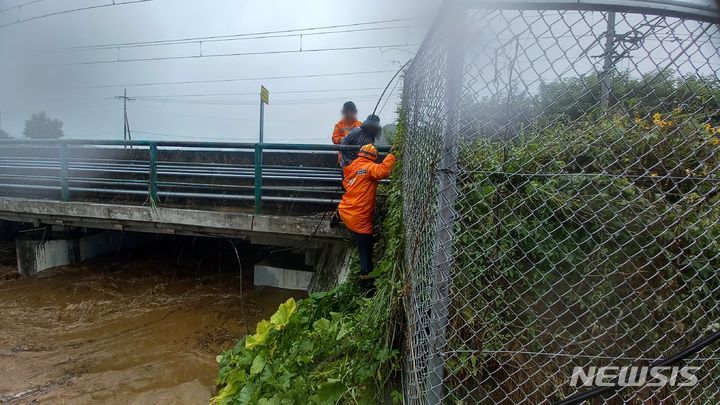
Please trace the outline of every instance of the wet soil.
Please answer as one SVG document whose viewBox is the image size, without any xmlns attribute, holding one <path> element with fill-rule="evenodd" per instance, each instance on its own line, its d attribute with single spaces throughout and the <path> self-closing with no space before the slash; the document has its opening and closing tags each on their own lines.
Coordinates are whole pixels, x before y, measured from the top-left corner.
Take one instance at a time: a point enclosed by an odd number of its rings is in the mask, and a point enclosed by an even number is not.
<svg viewBox="0 0 720 405">
<path fill-rule="evenodd" d="M 235 256 L 209 243 L 201 255 L 184 252 L 184 246 L 171 242 L 141 251 L 124 252 L 44 273 L 40 278 L 17 279 L 12 243 L 0 243 L 0 403 L 97 404 L 207 404 L 214 391 L 214 380 L 217 370 L 216 355 L 229 348 L 260 320 L 272 314 L 280 303 L 291 297 L 300 298 L 302 293 L 266 288 L 252 288 L 249 281 L 252 273 L 245 272 L 243 287 Z"/>
</svg>

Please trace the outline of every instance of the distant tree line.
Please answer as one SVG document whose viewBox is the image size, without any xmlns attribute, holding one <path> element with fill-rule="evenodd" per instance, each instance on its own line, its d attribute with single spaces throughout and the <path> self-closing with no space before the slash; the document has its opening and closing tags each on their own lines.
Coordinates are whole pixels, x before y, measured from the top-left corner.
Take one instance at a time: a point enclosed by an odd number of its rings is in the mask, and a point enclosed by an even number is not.
<svg viewBox="0 0 720 405">
<path fill-rule="evenodd" d="M 33 114 L 30 119 L 26 120 L 23 134 L 25 138 L 32 139 L 58 139 L 64 137 L 63 126 L 63 122 L 58 119 L 54 119 L 47 116 L 45 112 L 41 110 L 41 112 Z M 9 133 L 1 129 L 0 130 L 0 139 L 12 139 Z"/>
</svg>

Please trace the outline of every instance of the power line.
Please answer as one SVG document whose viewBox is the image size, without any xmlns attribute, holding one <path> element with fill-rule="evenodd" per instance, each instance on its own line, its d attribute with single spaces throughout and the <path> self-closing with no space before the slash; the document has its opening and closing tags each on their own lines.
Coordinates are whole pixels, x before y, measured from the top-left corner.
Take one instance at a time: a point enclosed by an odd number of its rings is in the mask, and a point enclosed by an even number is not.
<svg viewBox="0 0 720 405">
<path fill-rule="evenodd" d="M 224 83 L 246 81 L 276 80 L 289 79 L 312 78 L 346 76 L 350 76 L 370 74 L 395 73 L 395 70 L 378 70 L 376 71 L 350 72 L 319 74 L 297 75 L 277 76 L 245 78 L 206 80 L 191 80 L 183 81 L 161 82 L 132 83 L 126 84 L 103 85 L 93 86 L 84 86 L 79 88 L 107 88 L 130 87 L 143 87 L 150 86 L 173 85 L 198 84 L 220 83 Z"/>
<path fill-rule="evenodd" d="M 252 92 L 232 93 L 208 93 L 186 94 L 164 95 L 148 95 L 136 96 L 140 98 L 173 98 L 196 97 L 225 96 L 258 95 L 257 91 Z M 383 87 L 367 87 L 365 88 L 328 89 L 308 90 L 275 91 L 273 91 L 273 94 L 292 94 L 315 93 L 341 92 L 360 91 L 372 91 L 383 90 Z"/>
<path fill-rule="evenodd" d="M 13 6 L 9 6 L 5 8 L 0 9 L 0 13 L 6 12 L 12 10 L 17 9 L 45 1 L 46 0 L 34 0 L 19 4 Z"/>
<path fill-rule="evenodd" d="M 118 43 L 104 44 L 86 45 L 63 48 L 59 50 L 97 50 L 170 45 L 193 43 L 214 42 L 230 41 L 242 39 L 257 39 L 287 37 L 304 36 L 310 36 L 343 33 L 409 28 L 408 25 L 385 27 L 378 27 L 319 32 L 307 32 L 312 31 L 383 24 L 416 20 L 417 19 L 406 18 L 408 19 L 396 19 L 347 24 L 280 30 L 237 34 L 197 37 L 191 37 L 175 39 Z"/>
<path fill-rule="evenodd" d="M 122 2 L 117 2 L 114 0 L 111 3 L 77 8 L 50 13 L 32 17 L 26 18 L 18 18 L 16 21 L 2 25 L 0 25 L 0 29 L 10 26 L 15 25 L 22 23 L 50 17 L 72 13 L 81 11 L 85 11 L 110 7 L 142 3 L 150 2 L 156 0 L 133 0 Z M 31 4 L 32 3 L 27 3 L 23 5 Z"/>
<path fill-rule="evenodd" d="M 230 106 L 249 105 L 253 106 L 257 104 L 256 100 L 183 100 L 156 98 L 150 98 L 146 99 L 142 97 L 135 97 L 138 102 L 160 103 L 167 104 L 184 104 L 207 105 L 226 105 Z M 321 98 L 299 99 L 282 99 L 273 101 L 273 105 L 323 104 L 330 103 L 337 103 L 345 101 L 349 98 L 362 101 L 373 100 L 379 95 L 364 95 L 362 96 L 349 96 L 338 98 Z"/>
<path fill-rule="evenodd" d="M 280 99 L 274 98 L 274 102 L 301 101 L 335 100 L 342 100 L 349 97 L 364 98 L 370 98 L 379 96 L 381 93 L 369 94 L 360 94 L 346 93 L 341 96 L 336 95 L 328 97 L 313 97 L 291 98 Z M 135 98 L 133 99 L 153 101 L 161 100 L 166 100 L 176 102 L 186 102 L 190 101 L 205 102 L 217 102 L 221 103 L 228 102 L 255 102 L 257 97 L 254 97 L 246 99 L 234 99 L 236 100 L 229 99 L 207 100 L 185 100 L 174 98 L 135 96 Z M 258 92 L 250 94 L 257 96 Z"/>
<path fill-rule="evenodd" d="M 329 52 L 340 51 L 363 50 L 372 49 L 393 48 L 414 47 L 420 44 L 394 44 L 390 45 L 379 45 L 365 46 L 345 47 L 327 48 L 301 49 L 303 48 L 292 50 L 270 51 L 244 52 L 242 53 L 227 53 L 223 54 L 175 56 L 126 59 L 122 59 L 98 61 L 79 62 L 67 64 L 72 66 L 83 65 L 91 65 L 115 63 L 142 62 L 174 60 L 184 60 L 223 57 L 253 56 L 260 55 L 275 55 L 295 53 Z"/>
</svg>

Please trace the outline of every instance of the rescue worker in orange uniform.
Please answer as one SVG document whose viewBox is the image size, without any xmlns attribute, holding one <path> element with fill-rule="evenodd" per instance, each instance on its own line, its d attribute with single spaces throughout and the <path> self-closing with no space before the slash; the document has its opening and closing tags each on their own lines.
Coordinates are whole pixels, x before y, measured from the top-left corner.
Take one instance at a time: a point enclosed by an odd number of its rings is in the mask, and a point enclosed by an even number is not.
<svg viewBox="0 0 720 405">
<path fill-rule="evenodd" d="M 352 130 L 362 125 L 362 122 L 357 119 L 357 110 L 356 105 L 351 101 L 344 103 L 341 113 L 343 114 L 341 120 L 336 123 L 332 135 L 332 142 L 337 145 L 341 144 L 342 139 L 346 137 Z M 340 162 L 341 158 L 340 154 L 338 161 Z"/>
<path fill-rule="evenodd" d="M 339 215 L 346 226 L 351 232 L 355 240 L 360 258 L 361 272 L 361 278 L 365 279 L 373 270 L 373 216 L 376 203 L 376 195 L 379 181 L 388 177 L 396 161 L 396 157 L 392 154 L 388 154 L 382 163 L 376 163 L 378 156 L 377 148 L 371 143 L 361 147 L 357 158 L 344 168 L 344 176 L 343 185 L 346 191 L 338 208 Z"/>
</svg>

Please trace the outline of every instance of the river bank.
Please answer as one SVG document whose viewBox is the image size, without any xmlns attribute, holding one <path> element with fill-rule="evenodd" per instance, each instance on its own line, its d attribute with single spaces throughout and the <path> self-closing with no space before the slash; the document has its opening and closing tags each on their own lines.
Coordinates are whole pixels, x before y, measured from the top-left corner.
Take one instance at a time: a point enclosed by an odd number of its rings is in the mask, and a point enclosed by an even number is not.
<svg viewBox="0 0 720 405">
<path fill-rule="evenodd" d="M 303 293 L 265 288 L 251 288 L 248 273 L 242 287 L 236 258 L 210 243 L 200 248 L 187 249 L 188 242 L 173 241 L 137 251 L 116 254 L 50 272 L 37 279 L 15 279 L 11 245 L 5 242 L 0 249 L 0 367 L 0 402 L 15 403 L 207 404 L 214 391 L 214 379 L 217 373 L 216 355 L 229 348 L 260 320 L 275 312 L 277 305 L 290 297 L 301 298 Z M 201 254 L 187 252 L 197 249 Z"/>
</svg>

